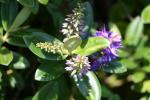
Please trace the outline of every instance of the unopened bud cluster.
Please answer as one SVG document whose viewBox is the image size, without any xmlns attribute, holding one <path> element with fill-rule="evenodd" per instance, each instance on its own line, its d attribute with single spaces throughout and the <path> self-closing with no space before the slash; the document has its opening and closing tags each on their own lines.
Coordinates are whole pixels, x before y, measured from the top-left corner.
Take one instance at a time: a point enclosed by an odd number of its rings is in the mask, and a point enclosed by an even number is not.
<svg viewBox="0 0 150 100">
<path fill-rule="evenodd" d="M 38 47 L 44 50 L 49 53 L 50 52 L 55 53 L 53 54 L 58 53 L 62 53 L 62 44 L 58 43 L 54 43 L 56 42 L 52 43 L 44 42 L 45 43 L 39 42 L 41 43 L 37 43 L 36 46 L 37 47 Z"/>
</svg>

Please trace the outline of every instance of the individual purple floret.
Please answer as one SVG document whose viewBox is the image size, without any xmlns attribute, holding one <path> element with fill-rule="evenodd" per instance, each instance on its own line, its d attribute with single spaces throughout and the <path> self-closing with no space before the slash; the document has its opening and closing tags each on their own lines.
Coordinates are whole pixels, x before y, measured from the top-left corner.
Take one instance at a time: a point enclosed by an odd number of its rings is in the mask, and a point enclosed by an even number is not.
<svg viewBox="0 0 150 100">
<path fill-rule="evenodd" d="M 67 68 L 66 66 L 65 70 L 71 72 L 71 76 L 78 75 L 80 77 L 85 74 L 87 73 L 90 68 L 90 63 L 88 59 L 89 58 L 84 56 L 78 55 L 74 57 L 69 60 L 66 61 Z"/>
<path fill-rule="evenodd" d="M 96 36 L 98 36 L 103 37 L 109 40 L 110 44 L 109 47 L 106 48 L 102 50 L 102 56 L 97 58 L 94 58 L 94 59 L 91 65 L 91 69 L 94 70 L 95 70 L 104 65 L 117 58 L 118 57 L 117 53 L 119 48 L 123 47 L 122 46 L 121 41 L 121 37 L 118 33 L 114 32 L 107 31 L 105 27 L 101 30 L 96 32 L 97 33 L 93 35 Z"/>
</svg>

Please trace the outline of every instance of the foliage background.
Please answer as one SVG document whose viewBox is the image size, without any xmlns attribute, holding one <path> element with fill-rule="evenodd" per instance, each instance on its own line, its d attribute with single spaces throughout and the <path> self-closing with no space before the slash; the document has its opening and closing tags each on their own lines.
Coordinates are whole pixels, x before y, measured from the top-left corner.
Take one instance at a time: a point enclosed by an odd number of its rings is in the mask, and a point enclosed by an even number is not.
<svg viewBox="0 0 150 100">
<path fill-rule="evenodd" d="M 30 100 L 35 94 L 43 86 L 49 82 L 39 82 L 34 79 L 34 75 L 36 70 L 40 64 L 39 61 L 41 60 L 28 49 L 25 44 L 23 38 L 24 35 L 31 35 L 35 32 L 45 32 L 63 41 L 63 36 L 60 32 L 62 22 L 67 14 L 71 13 L 72 9 L 76 6 L 78 2 L 85 2 L 87 1 L 91 4 L 86 8 L 88 8 L 87 13 L 88 16 L 86 20 L 90 23 L 89 32 L 93 32 L 97 29 L 104 25 L 109 26 L 113 30 L 118 32 L 122 35 L 123 41 L 123 47 L 120 53 L 120 60 L 123 64 L 129 70 L 125 73 L 121 74 L 112 74 L 101 71 L 97 72 L 97 75 L 101 83 L 102 87 L 102 100 L 142 100 L 146 100 L 150 99 L 150 24 L 150 7 L 144 12 L 143 9 L 150 4 L 150 0 L 88 0 L 25 0 L 0 0 L 1 12 L 0 40 L 1 47 L 0 52 L 0 100 Z M 64 96 L 69 92 L 64 93 L 64 91 L 68 91 L 68 87 L 72 87 L 72 83 L 66 72 L 59 81 L 62 85 L 64 90 L 59 92 Z M 47 88 L 41 98 L 44 98 L 55 94 L 48 94 L 52 88 Z M 14 20 L 19 12 L 23 9 L 22 8 L 26 9 L 22 12 L 14 25 Z M 76 100 L 84 100 L 81 94 L 75 94 Z M 35 97 L 35 100 L 41 100 L 40 97 L 38 98 Z M 67 84 L 62 81 L 62 79 L 66 80 Z M 78 91 L 76 88 L 72 91 Z M 146 12 L 146 15 L 141 15 Z M 9 36 L 5 35 L 9 33 Z"/>
</svg>

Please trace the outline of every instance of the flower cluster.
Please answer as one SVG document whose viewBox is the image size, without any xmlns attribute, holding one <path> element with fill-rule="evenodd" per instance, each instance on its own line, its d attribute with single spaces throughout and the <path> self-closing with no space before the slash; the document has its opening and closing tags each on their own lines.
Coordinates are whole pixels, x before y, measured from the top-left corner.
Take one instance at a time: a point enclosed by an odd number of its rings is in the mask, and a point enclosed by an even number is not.
<svg viewBox="0 0 150 100">
<path fill-rule="evenodd" d="M 107 31 L 105 27 L 101 30 L 96 32 L 97 33 L 93 36 L 98 36 L 103 37 L 109 40 L 110 44 L 111 45 L 103 50 L 102 51 L 102 56 L 94 59 L 93 63 L 92 64 L 92 70 L 94 70 L 98 69 L 98 68 L 103 66 L 113 60 L 117 58 L 118 57 L 117 53 L 119 48 L 123 47 L 122 46 L 121 41 L 121 37 L 118 33 L 114 32 Z"/>
<path fill-rule="evenodd" d="M 67 18 L 65 18 L 65 22 L 62 24 L 62 28 L 61 32 L 68 37 L 70 37 L 72 35 L 77 35 L 78 37 L 78 35 L 83 33 L 83 31 L 84 23 L 82 19 L 84 14 L 83 13 L 83 9 L 84 11 L 83 7 L 80 6 L 82 5 L 78 5 L 78 7 L 73 10 L 73 14 L 71 14 L 67 15 Z"/>
<path fill-rule="evenodd" d="M 67 17 L 62 25 L 62 29 L 61 32 L 66 36 L 63 42 L 64 42 L 63 46 L 61 45 L 63 44 L 53 43 L 47 43 L 49 42 L 41 43 L 41 42 L 36 44 L 36 47 L 38 47 L 45 50 L 45 51 L 55 53 L 62 53 L 63 48 L 64 47 L 69 51 L 68 56 L 72 59 L 66 60 L 66 65 L 65 70 L 71 73 L 71 76 L 78 76 L 80 77 L 85 74 L 90 70 L 95 70 L 100 68 L 104 66 L 110 62 L 118 57 L 117 53 L 119 48 L 123 47 L 122 46 L 121 41 L 121 36 L 118 34 L 117 33 L 108 31 L 105 27 L 101 30 L 96 32 L 94 35 L 94 37 L 101 37 L 106 38 L 109 42 L 110 43 L 109 46 L 100 51 L 97 52 L 93 55 L 87 57 L 85 56 L 77 55 L 73 55 L 72 52 L 74 50 L 82 43 L 82 41 L 80 37 L 84 31 L 83 16 L 84 16 L 83 12 L 84 10 L 82 6 L 80 4 L 78 7 L 73 10 L 73 14 L 67 15 Z"/>
<path fill-rule="evenodd" d="M 62 53 L 62 44 L 56 43 L 55 42 L 53 43 L 43 42 L 45 43 L 39 42 L 41 43 L 37 43 L 36 46 L 37 47 L 38 47 L 44 50 L 49 53 L 50 52 L 55 53 L 53 54 L 58 53 Z"/>
<path fill-rule="evenodd" d="M 67 72 L 68 71 L 71 72 L 71 76 L 76 75 L 80 76 L 81 78 L 82 75 L 87 73 L 90 68 L 90 63 L 88 59 L 89 58 L 84 56 L 78 55 L 74 57 L 69 60 L 66 61 L 66 63 L 67 67 L 65 68 Z"/>
</svg>

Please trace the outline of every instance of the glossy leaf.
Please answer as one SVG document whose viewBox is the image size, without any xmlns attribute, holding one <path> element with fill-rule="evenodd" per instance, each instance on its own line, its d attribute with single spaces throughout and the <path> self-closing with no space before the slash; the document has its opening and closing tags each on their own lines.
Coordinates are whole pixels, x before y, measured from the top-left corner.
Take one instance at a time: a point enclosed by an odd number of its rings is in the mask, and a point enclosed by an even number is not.
<svg viewBox="0 0 150 100">
<path fill-rule="evenodd" d="M 35 14 L 37 13 L 39 9 L 39 5 L 37 0 L 19 0 L 17 1 L 23 5 L 23 6 L 28 7 L 31 11 L 32 12 Z"/>
<path fill-rule="evenodd" d="M 33 32 L 23 31 L 19 31 L 15 32 L 10 32 L 8 38 L 7 36 L 7 41 L 6 42 L 11 45 L 22 47 L 27 47 L 25 44 L 24 39 L 23 41 L 23 36 L 26 35 L 31 35 L 32 33 Z"/>
<path fill-rule="evenodd" d="M 64 70 L 63 65 L 64 67 L 64 62 L 59 62 L 61 61 L 57 62 L 59 61 L 55 62 L 57 61 L 47 61 L 43 63 L 42 63 L 36 71 L 35 74 L 35 80 L 40 81 L 50 81 L 55 79 L 61 76 L 64 72 Z"/>
<path fill-rule="evenodd" d="M 137 45 L 141 37 L 143 30 L 143 22 L 141 18 L 140 17 L 136 17 L 136 18 L 132 20 L 132 21 L 127 28 L 125 38 L 125 43 L 129 45 Z"/>
<path fill-rule="evenodd" d="M 48 11 L 51 15 L 53 19 L 54 23 L 55 26 L 60 27 L 61 27 L 61 25 L 64 21 L 64 16 L 62 12 L 60 12 L 59 7 L 62 2 L 62 0 L 57 1 L 59 0 L 53 0 L 53 3 L 48 3 L 47 7 L 46 5 Z M 56 3 L 56 4 L 55 5 L 55 3 Z"/>
<path fill-rule="evenodd" d="M 49 53 L 45 51 L 40 49 L 41 48 L 36 47 L 36 43 L 43 42 L 53 42 L 62 43 L 60 41 L 52 36 L 49 35 L 45 33 L 39 32 L 33 32 L 33 35 L 26 35 L 23 37 L 25 42 L 25 43 L 30 50 L 36 55 L 41 58 L 49 60 L 61 60 L 65 58 L 65 56 L 60 54 L 56 53 L 55 54 L 50 52 L 51 53 Z"/>
<path fill-rule="evenodd" d="M 17 12 L 17 4 L 15 0 L 9 0 L 7 3 L 3 3 L 1 6 L 1 17 L 2 23 L 4 30 L 8 30 L 12 24 L 16 16 Z"/>
<path fill-rule="evenodd" d="M 84 38 L 88 36 L 90 32 L 88 31 L 90 30 L 92 25 L 93 25 L 94 21 L 93 23 L 93 10 L 91 4 L 89 2 L 85 2 L 83 5 L 85 9 L 84 10 L 84 16 L 83 20 L 84 18 L 84 23 L 85 27 L 84 27 L 83 31 L 87 33 L 85 34 L 81 34 L 82 38 L 84 35 Z"/>
<path fill-rule="evenodd" d="M 85 2 L 84 5 L 85 9 L 84 14 L 85 25 L 90 26 L 93 24 L 93 10 L 91 4 L 89 2 Z"/>
<path fill-rule="evenodd" d="M 10 64 L 13 59 L 13 53 L 6 48 L 5 47 L 1 47 L 0 50 L 0 64 L 2 65 L 6 65 L 6 66 Z"/>
<path fill-rule="evenodd" d="M 39 2 L 40 3 L 44 5 L 48 4 L 49 0 L 38 0 Z"/>
<path fill-rule="evenodd" d="M 11 26 L 9 31 L 14 30 L 16 28 L 17 28 L 25 22 L 30 15 L 31 13 L 30 9 L 26 7 L 22 8 L 22 9 L 16 17 L 12 25 L 13 26 Z"/>
<path fill-rule="evenodd" d="M 107 39 L 100 37 L 92 37 L 88 38 L 88 39 L 83 41 L 81 45 L 75 50 L 74 49 L 73 53 L 78 54 L 85 56 L 90 55 L 96 52 L 96 51 L 100 51 L 100 49 L 102 49 L 108 46 L 109 46 L 109 41 Z"/>
<path fill-rule="evenodd" d="M 22 47 L 26 47 L 25 43 L 24 42 L 22 37 L 14 37 L 12 36 L 8 38 L 6 42 L 11 45 Z"/>
<path fill-rule="evenodd" d="M 127 71 L 127 68 L 122 65 L 122 64 L 118 62 L 113 62 L 113 61 L 109 63 L 104 66 L 103 66 L 99 69 L 103 69 L 101 70 L 111 73 L 122 73 Z"/>
<path fill-rule="evenodd" d="M 64 46 L 67 50 L 71 52 L 72 51 L 76 49 L 82 42 L 81 38 L 78 36 L 73 36 L 69 38 L 66 38 L 64 41 Z"/>
<path fill-rule="evenodd" d="M 48 99 L 53 100 L 62 100 L 62 98 L 65 100 L 69 100 L 69 96 L 68 98 L 69 93 L 68 88 L 65 81 L 63 80 L 65 79 L 57 79 L 59 80 L 51 81 L 44 86 L 40 89 L 39 90 L 33 97 L 32 100 L 50 100 Z"/>
<path fill-rule="evenodd" d="M 12 67 L 16 69 L 24 69 L 28 67 L 29 67 L 29 62 L 25 57 L 18 53 L 14 53 L 16 52 L 12 53 L 14 54 L 14 58 L 10 65 Z"/>
<path fill-rule="evenodd" d="M 17 0 L 18 2 L 25 6 L 32 7 L 34 5 L 35 1 L 36 0 Z"/>
<path fill-rule="evenodd" d="M 143 10 L 141 14 L 141 16 L 143 20 L 143 21 L 145 24 L 150 23 L 150 5 L 146 6 Z"/>
<path fill-rule="evenodd" d="M 100 100 L 101 96 L 101 87 L 99 81 L 95 75 L 94 73 L 89 71 L 86 75 L 81 77 L 82 78 L 76 77 L 74 77 L 74 79 L 76 83 L 76 84 L 80 91 L 87 100 Z"/>
</svg>

